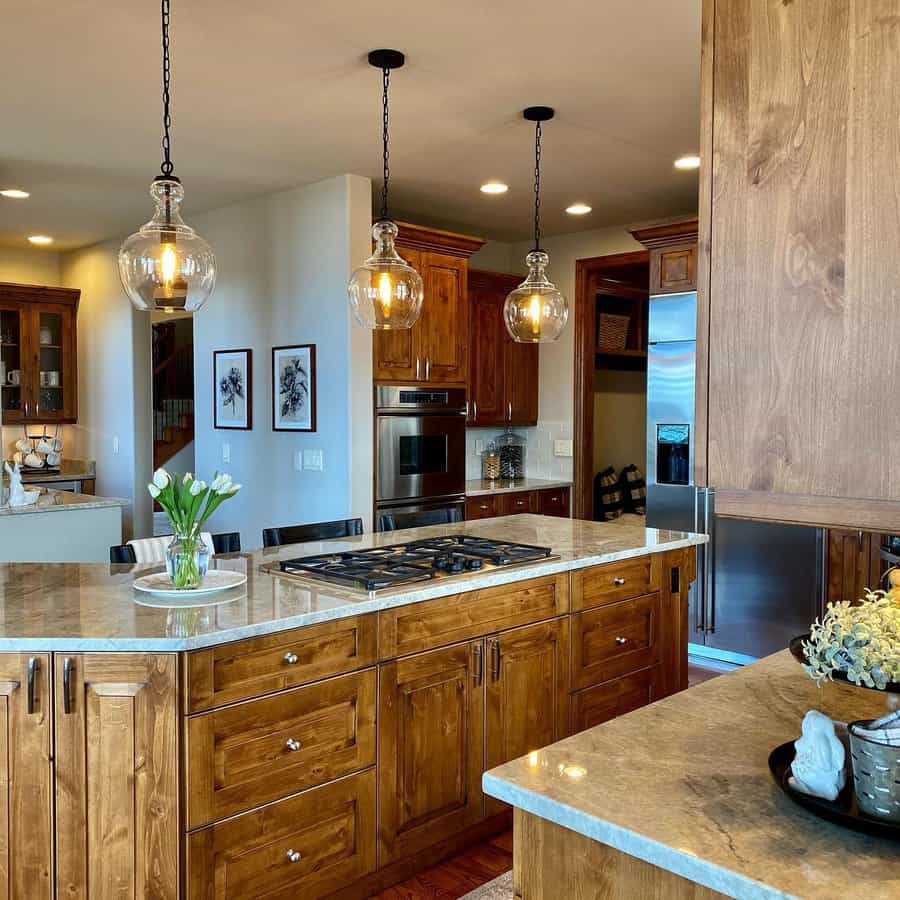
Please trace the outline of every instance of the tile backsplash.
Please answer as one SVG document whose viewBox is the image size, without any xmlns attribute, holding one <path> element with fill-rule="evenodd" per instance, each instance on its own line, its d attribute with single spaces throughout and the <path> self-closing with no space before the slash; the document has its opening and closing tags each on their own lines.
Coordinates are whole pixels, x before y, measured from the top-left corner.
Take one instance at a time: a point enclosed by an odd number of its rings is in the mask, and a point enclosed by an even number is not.
<svg viewBox="0 0 900 900">
<path fill-rule="evenodd" d="M 554 455 L 554 440 L 572 440 L 572 422 L 550 422 L 542 421 L 535 427 L 513 428 L 514 433 L 524 438 L 525 448 L 525 463 L 526 477 L 559 480 L 571 480 L 573 476 L 573 457 L 559 457 Z M 488 441 L 495 439 L 506 430 L 502 428 L 468 428 L 466 436 L 466 476 L 468 480 L 481 479 L 481 451 Z"/>
</svg>

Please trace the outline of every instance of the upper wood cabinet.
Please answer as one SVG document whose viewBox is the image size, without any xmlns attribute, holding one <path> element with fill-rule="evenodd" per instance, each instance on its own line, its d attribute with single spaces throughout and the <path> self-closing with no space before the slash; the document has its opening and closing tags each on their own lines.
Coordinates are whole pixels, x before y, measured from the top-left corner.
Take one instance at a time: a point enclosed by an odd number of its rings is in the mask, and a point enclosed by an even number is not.
<svg viewBox="0 0 900 900">
<path fill-rule="evenodd" d="M 505 425 L 536 425 L 538 418 L 539 366 L 539 345 L 514 342 L 509 335 L 503 319 L 503 307 L 506 296 L 522 282 L 519 276 L 470 269 L 468 276 L 470 319 L 469 342 L 470 371 L 469 376 L 470 391 L 469 424 L 480 426 Z"/>
<path fill-rule="evenodd" d="M 77 337 L 76 318 L 80 291 L 66 289 L 2 283 L 0 287 L 0 403 L 4 423 L 11 424 L 30 422 L 73 423 L 77 420 Z"/>
<path fill-rule="evenodd" d="M 465 385 L 468 379 L 469 313 L 467 294 L 467 258 L 485 243 L 481 239 L 398 222 L 397 248 L 406 261 L 418 271 L 424 281 L 424 299 L 420 317 L 411 329 L 375 331 L 373 335 L 373 374 L 376 382 L 424 383 L 436 385 Z"/>
<path fill-rule="evenodd" d="M 698 235 L 698 221 L 695 216 L 687 219 L 631 230 L 632 235 L 650 250 L 650 265 L 649 294 L 654 295 L 689 292 L 697 289 Z"/>
<path fill-rule="evenodd" d="M 900 113 L 900 58 L 897 53 L 897 2 L 707 0 L 703 8 L 702 102 L 698 358 L 709 363 L 698 379 L 698 397 L 708 400 L 708 446 L 698 433 L 696 481 L 717 487 L 717 513 L 882 531 L 895 530 L 900 519 L 900 479 L 894 426 L 887 402 L 900 382 L 900 327 L 896 249 L 900 243 L 900 221 L 896 199 L 900 186 L 894 130 Z"/>
</svg>

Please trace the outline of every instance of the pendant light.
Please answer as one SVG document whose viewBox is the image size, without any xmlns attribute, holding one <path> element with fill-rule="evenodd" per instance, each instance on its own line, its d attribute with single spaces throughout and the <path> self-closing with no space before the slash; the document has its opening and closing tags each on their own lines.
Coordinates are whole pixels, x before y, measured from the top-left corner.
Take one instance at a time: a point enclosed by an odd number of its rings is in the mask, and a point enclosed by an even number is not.
<svg viewBox="0 0 900 900">
<path fill-rule="evenodd" d="M 213 290 L 216 277 L 216 263 L 212 248 L 181 218 L 180 207 L 185 194 L 180 181 L 175 175 L 170 153 L 170 65 L 169 40 L 170 0 L 161 0 L 163 101 L 163 160 L 160 174 L 151 182 L 150 193 L 156 207 L 153 218 L 123 242 L 118 255 L 118 264 L 121 281 L 133 305 L 139 310 L 194 311 L 204 304 Z"/>
<path fill-rule="evenodd" d="M 523 111 L 524 118 L 535 123 L 534 216 L 534 247 L 526 256 L 528 274 L 525 280 L 507 296 L 504 305 L 504 318 L 508 332 L 515 341 L 525 343 L 541 343 L 555 341 L 564 329 L 568 318 L 568 305 L 564 296 L 547 277 L 545 270 L 549 262 L 549 255 L 540 248 L 540 176 L 541 154 L 541 123 L 553 119 L 554 109 L 547 107 L 529 107 Z"/>
<path fill-rule="evenodd" d="M 405 58 L 399 51 L 384 49 L 369 52 L 368 63 L 382 71 L 383 147 L 383 178 L 380 215 L 373 227 L 374 253 L 352 275 L 348 284 L 349 301 L 356 318 L 364 327 L 381 330 L 410 328 L 418 320 L 423 300 L 423 282 L 418 272 L 401 258 L 395 247 L 398 228 L 388 215 L 389 159 L 389 91 L 391 70 L 404 66 Z"/>
</svg>

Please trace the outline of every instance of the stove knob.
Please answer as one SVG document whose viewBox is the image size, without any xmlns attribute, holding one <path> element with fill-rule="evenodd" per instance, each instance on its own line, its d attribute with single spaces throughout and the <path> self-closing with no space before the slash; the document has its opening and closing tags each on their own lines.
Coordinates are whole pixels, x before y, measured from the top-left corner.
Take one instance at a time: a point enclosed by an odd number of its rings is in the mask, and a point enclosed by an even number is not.
<svg viewBox="0 0 900 900">
<path fill-rule="evenodd" d="M 483 563 L 481 559 L 474 558 L 467 561 L 467 568 L 470 570 L 478 570 L 483 567 Z"/>
<path fill-rule="evenodd" d="M 465 562 L 462 558 L 457 558 L 452 561 L 449 568 L 449 572 L 454 573 L 459 573 L 465 570 Z"/>
</svg>

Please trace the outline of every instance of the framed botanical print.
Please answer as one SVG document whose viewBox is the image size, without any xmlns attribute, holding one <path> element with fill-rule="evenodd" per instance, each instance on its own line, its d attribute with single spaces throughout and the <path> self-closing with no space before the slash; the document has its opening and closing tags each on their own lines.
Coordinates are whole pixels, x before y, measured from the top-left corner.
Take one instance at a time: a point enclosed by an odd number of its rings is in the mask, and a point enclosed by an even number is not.
<svg viewBox="0 0 900 900">
<path fill-rule="evenodd" d="M 221 350 L 213 352 L 214 412 L 214 429 L 252 430 L 252 349 L 239 349 L 237 350 Z"/>
<path fill-rule="evenodd" d="M 273 347 L 272 353 L 273 371 L 273 431 L 316 431 L 316 348 L 314 344 Z"/>
</svg>

